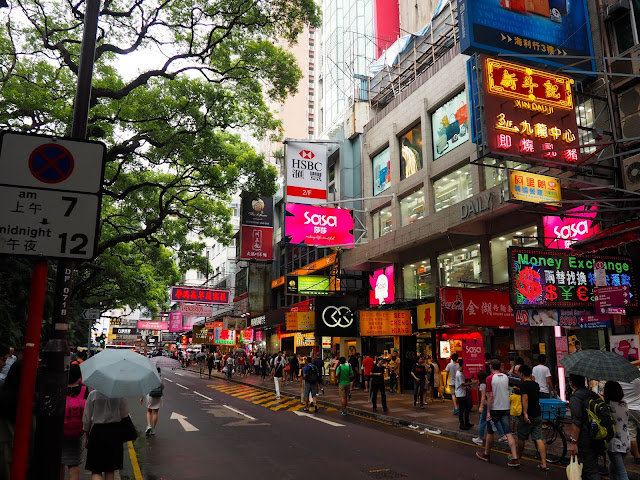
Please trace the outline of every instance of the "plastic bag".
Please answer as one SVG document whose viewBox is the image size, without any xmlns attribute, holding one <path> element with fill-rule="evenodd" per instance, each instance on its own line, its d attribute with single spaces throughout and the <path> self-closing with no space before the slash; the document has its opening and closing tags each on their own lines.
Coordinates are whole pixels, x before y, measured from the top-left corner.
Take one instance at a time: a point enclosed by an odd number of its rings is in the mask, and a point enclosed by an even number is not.
<svg viewBox="0 0 640 480">
<path fill-rule="evenodd" d="M 577 456 L 572 456 L 569 464 L 566 470 L 568 480 L 581 480 L 582 476 L 582 472 L 583 466 L 582 464 L 578 462 Z"/>
</svg>

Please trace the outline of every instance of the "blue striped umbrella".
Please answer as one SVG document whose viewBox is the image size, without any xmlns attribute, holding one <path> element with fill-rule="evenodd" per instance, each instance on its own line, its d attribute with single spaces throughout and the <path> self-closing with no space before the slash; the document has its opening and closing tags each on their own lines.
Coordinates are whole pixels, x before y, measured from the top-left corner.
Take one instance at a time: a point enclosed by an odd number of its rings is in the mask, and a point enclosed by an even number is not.
<svg viewBox="0 0 640 480">
<path fill-rule="evenodd" d="M 617 354 L 611 352 L 598 350 L 583 350 L 569 355 L 561 360 L 560 362 L 569 374 L 577 374 L 595 380 L 630 382 L 639 377 L 640 377 L 640 371 L 625 358 Z"/>
</svg>

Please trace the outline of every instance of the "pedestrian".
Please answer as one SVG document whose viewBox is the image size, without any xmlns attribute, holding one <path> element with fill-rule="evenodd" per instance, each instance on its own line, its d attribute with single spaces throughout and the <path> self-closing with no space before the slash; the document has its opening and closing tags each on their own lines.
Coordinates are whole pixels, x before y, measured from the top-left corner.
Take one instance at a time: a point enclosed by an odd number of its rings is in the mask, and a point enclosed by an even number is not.
<svg viewBox="0 0 640 480">
<path fill-rule="evenodd" d="M 543 437 L 542 428 L 543 421 L 542 420 L 540 404 L 540 385 L 532 375 L 532 370 L 528 365 L 524 364 L 520 366 L 519 372 L 523 380 L 518 389 L 522 399 L 522 415 L 518 417 L 517 432 L 517 450 L 518 458 L 521 458 L 524 450 L 525 441 L 530 437 L 535 443 L 542 462 L 536 467 L 543 471 L 549 471 L 546 458 L 546 445 Z"/>
<path fill-rule="evenodd" d="M 286 352 L 287 351 L 282 351 L 281 355 L 280 360 L 283 364 L 283 370 L 282 385 L 286 385 L 288 379 L 289 381 L 291 377 L 291 369 Z M 274 359 L 274 363 L 275 365 L 275 361 Z"/>
<path fill-rule="evenodd" d="M 5 358 L 4 362 L 4 366 L 0 370 L 0 388 L 4 384 L 5 380 L 10 369 L 13 364 L 16 360 L 17 357 L 14 355 L 15 350 L 13 346 L 8 346 L 8 353 L 6 346 L 0 351 L 0 355 Z"/>
<path fill-rule="evenodd" d="M 351 385 L 351 390 L 359 390 L 358 384 L 359 386 L 360 364 L 360 353 L 357 352 L 349 358 L 349 363 L 353 371 L 354 376 Z"/>
<path fill-rule="evenodd" d="M 427 404 L 434 401 L 435 397 L 435 380 L 436 382 L 435 373 L 435 367 L 432 361 L 431 355 L 427 357 L 426 369 L 427 373 L 426 380 L 426 394 L 425 403 Z"/>
<path fill-rule="evenodd" d="M 365 388 L 365 392 L 369 392 L 370 388 L 371 375 L 371 371 L 375 363 L 374 359 L 368 354 L 363 358 L 362 364 L 364 376 Z"/>
<path fill-rule="evenodd" d="M 484 354 L 485 364 L 485 371 L 487 376 L 491 375 L 491 364 L 492 356 L 489 352 L 485 352 Z"/>
<path fill-rule="evenodd" d="M 607 450 L 610 461 L 608 466 L 609 476 L 610 480 L 628 480 L 628 475 L 624 463 L 624 459 L 630 448 L 630 439 L 628 431 L 628 423 L 629 417 L 627 404 L 623 399 L 624 394 L 622 388 L 618 382 L 613 381 L 609 381 L 605 383 L 604 392 L 604 399 L 612 410 L 613 417 L 615 421 L 615 436 L 607 443 Z"/>
<path fill-rule="evenodd" d="M 605 446 L 603 440 L 593 440 L 589 432 L 590 422 L 587 413 L 587 407 L 590 400 L 599 398 L 597 394 L 587 389 L 585 377 L 573 374 L 569 374 L 570 385 L 573 392 L 569 400 L 571 415 L 571 433 L 568 447 L 568 451 L 571 456 L 577 455 L 579 462 L 583 464 L 582 479 L 587 480 L 600 480 L 601 476 L 599 472 L 598 461 L 598 456 L 603 454 L 605 450 Z"/>
<path fill-rule="evenodd" d="M 240 354 L 239 354 L 237 358 L 237 373 L 240 377 L 244 376 L 245 370 L 245 361 L 246 357 L 244 355 Z"/>
<path fill-rule="evenodd" d="M 424 356 L 421 355 L 418 360 L 418 362 L 413 367 L 410 374 L 413 378 L 414 382 L 414 400 L 413 403 L 415 408 L 419 397 L 419 404 L 421 409 L 424 409 L 424 400 L 425 388 L 427 373 L 427 368 L 425 365 L 425 361 Z"/>
<path fill-rule="evenodd" d="M 268 362 L 266 354 L 262 354 L 260 360 L 261 375 L 261 379 L 264 381 L 266 378 L 268 367 L 269 362 Z"/>
<path fill-rule="evenodd" d="M 511 457 L 506 465 L 513 467 L 520 467 L 520 462 L 517 456 L 516 443 L 510 429 L 509 379 L 506 374 L 502 373 L 499 359 L 492 359 L 491 364 L 492 374 L 486 379 L 487 405 L 487 434 L 485 443 L 484 452 L 476 452 L 476 456 L 487 463 L 490 459 L 490 451 L 496 431 L 501 436 L 506 436 L 511 452 Z"/>
<path fill-rule="evenodd" d="M 147 426 L 145 431 L 145 435 L 155 435 L 155 430 L 159 415 L 159 410 L 162 405 L 162 398 L 165 385 L 164 379 L 161 374 L 161 370 L 158 366 L 157 371 L 161 379 L 161 384 L 149 392 L 146 396 L 146 403 L 147 413 L 146 411 Z M 140 404 L 142 404 L 144 399 L 140 397 Z"/>
<path fill-rule="evenodd" d="M 388 412 L 384 382 L 385 361 L 383 357 L 379 357 L 377 363 L 372 367 L 371 392 L 372 408 L 374 412 L 377 411 L 377 393 L 380 392 L 381 396 L 381 401 L 384 413 Z"/>
<path fill-rule="evenodd" d="M 219 374 L 220 373 L 221 373 L 221 353 L 216 351 L 214 354 L 214 361 L 215 367 Z"/>
<path fill-rule="evenodd" d="M 484 439 L 487 422 L 486 418 L 487 416 L 486 387 L 487 374 L 483 369 L 478 372 L 478 379 L 479 387 L 478 385 L 479 395 L 479 407 L 480 417 L 478 431 L 478 436 L 472 439 L 473 443 L 480 446 L 484 445 Z"/>
<path fill-rule="evenodd" d="M 343 355 L 339 360 L 339 364 L 336 371 L 336 376 L 338 384 L 339 393 L 341 400 L 342 407 L 341 416 L 347 416 L 347 403 L 350 396 L 350 386 L 353 375 L 351 365 L 346 363 L 346 359 Z"/>
<path fill-rule="evenodd" d="M 63 431 L 61 463 L 61 478 L 65 477 L 65 469 L 68 468 L 69 472 L 69 480 L 78 480 L 80 476 L 80 465 L 83 459 L 84 438 L 83 421 L 83 415 L 87 397 L 89 392 L 85 386 L 81 385 L 81 374 L 79 364 L 70 365 L 69 372 L 69 376 L 65 406 L 65 415 Z"/>
<path fill-rule="evenodd" d="M 97 390 L 93 390 L 88 395 L 83 416 L 83 428 L 87 435 L 87 456 L 85 468 L 91 472 L 93 480 L 101 480 L 104 473 L 104 480 L 113 480 L 115 471 L 123 469 L 123 443 L 121 439 L 121 430 L 120 421 L 130 414 L 126 398 L 109 398 Z"/>
<path fill-rule="evenodd" d="M 546 364 L 546 354 L 539 354 L 539 364 L 533 368 L 532 374 L 540 389 L 540 398 L 550 398 L 556 394 L 553 384 L 552 377 L 550 370 Z"/>
<path fill-rule="evenodd" d="M 230 355 L 227 357 L 226 364 L 227 372 L 226 370 L 227 378 L 231 379 L 233 375 L 234 371 L 234 366 L 235 362 L 233 357 L 234 356 Z"/>
<path fill-rule="evenodd" d="M 449 364 L 447 364 L 446 369 L 448 380 L 449 390 L 451 395 L 454 408 L 453 409 L 453 414 L 456 415 L 458 414 L 458 406 L 456 397 L 455 392 L 455 378 L 459 367 L 458 362 L 458 353 L 453 353 L 450 358 Z"/>
<path fill-rule="evenodd" d="M 215 357 L 213 354 L 209 354 L 207 358 L 208 375 L 210 379 L 211 378 L 211 374 L 213 369 L 215 365 Z"/>
<path fill-rule="evenodd" d="M 261 364 L 260 366 L 261 358 L 262 357 L 258 352 L 254 357 L 253 362 L 254 374 L 256 375 L 260 375 L 261 371 Z"/>
<path fill-rule="evenodd" d="M 322 359 L 320 354 L 316 354 L 316 356 L 314 360 L 313 361 L 313 365 L 315 366 L 319 373 L 319 378 L 318 385 L 320 389 L 322 394 L 324 395 L 325 393 L 323 386 L 324 386 L 324 379 L 325 373 L 324 362 Z"/>
<path fill-rule="evenodd" d="M 309 396 L 311 396 L 314 404 L 314 412 L 318 413 L 317 398 L 317 388 L 320 375 L 315 365 L 313 365 L 311 357 L 307 357 L 305 366 L 302 370 L 302 375 L 300 379 L 301 384 L 304 384 L 304 394 L 305 406 L 302 411 L 309 412 Z"/>
<path fill-rule="evenodd" d="M 273 362 L 273 368 L 271 374 L 274 380 L 275 389 L 276 395 L 276 399 L 280 399 L 280 384 L 283 378 L 285 366 L 285 362 L 282 356 L 282 352 L 278 352 L 276 359 Z"/>
<path fill-rule="evenodd" d="M 12 457 L 13 442 L 15 430 L 15 425 L 22 368 L 22 360 L 17 360 L 10 368 L 2 388 L 0 388 L 0 478 L 9 480 Z M 1 368 L 9 354 L 9 349 L 5 346 L 0 346 L 0 349 L 6 353 L 4 355 L 0 354 L 0 366 Z"/>
<path fill-rule="evenodd" d="M 291 375 L 291 380 L 298 380 L 299 378 L 300 363 L 297 354 L 293 354 L 290 359 L 289 362 L 290 369 Z"/>
<path fill-rule="evenodd" d="M 466 381 L 464 374 L 463 363 L 463 359 L 458 359 L 459 368 L 456 374 L 454 386 L 455 386 L 455 396 L 457 397 L 459 421 L 459 428 L 462 430 L 468 430 L 474 426 L 469 419 L 471 409 L 471 405 L 467 397 L 467 388 L 476 384 L 477 380 Z"/>
<path fill-rule="evenodd" d="M 395 394 L 398 389 L 398 378 L 400 370 L 400 361 L 397 350 L 398 349 L 394 349 L 391 359 L 389 363 L 389 377 L 390 393 Z"/>
<path fill-rule="evenodd" d="M 631 383 L 623 382 L 619 382 L 624 394 L 624 399 L 627 405 L 629 418 L 628 425 L 628 429 L 630 440 L 630 450 L 636 464 L 640 464 L 640 453 L 637 439 L 640 428 L 640 378 L 636 378 Z"/>
</svg>

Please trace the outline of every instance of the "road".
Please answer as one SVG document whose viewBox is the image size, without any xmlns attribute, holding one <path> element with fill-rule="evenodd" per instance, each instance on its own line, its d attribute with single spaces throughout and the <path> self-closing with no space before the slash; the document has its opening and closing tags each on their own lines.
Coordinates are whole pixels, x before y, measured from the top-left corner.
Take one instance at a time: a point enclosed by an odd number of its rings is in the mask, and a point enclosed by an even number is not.
<svg viewBox="0 0 640 480">
<path fill-rule="evenodd" d="M 537 471 L 537 462 L 525 461 L 519 469 L 506 467 L 506 454 L 493 451 L 491 463 L 484 463 L 475 458 L 476 446 L 466 443 L 351 415 L 342 418 L 337 410 L 321 407 L 318 414 L 302 415 L 300 400 L 285 397 L 277 402 L 273 393 L 216 379 L 205 379 L 186 371 L 165 371 L 166 390 L 155 435 L 138 439 L 136 447 L 144 480 L 184 480 L 228 477 L 233 478 L 295 479 L 325 479 L 337 474 L 349 480 L 399 478 L 419 479 L 426 478 L 454 480 L 491 479 L 507 476 L 525 479 L 567 479 L 564 469 L 553 467 L 549 473 Z M 144 427 L 144 407 L 132 404 L 132 413 L 138 426 Z"/>
</svg>

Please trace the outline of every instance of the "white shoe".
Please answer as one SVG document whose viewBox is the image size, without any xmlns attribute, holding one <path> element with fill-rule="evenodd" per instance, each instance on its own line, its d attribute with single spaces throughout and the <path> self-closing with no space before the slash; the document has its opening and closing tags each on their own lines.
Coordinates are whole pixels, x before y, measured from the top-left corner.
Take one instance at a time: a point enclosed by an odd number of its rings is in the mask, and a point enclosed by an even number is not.
<svg viewBox="0 0 640 480">
<path fill-rule="evenodd" d="M 152 431 L 152 427 L 149 425 L 148 425 L 145 431 L 145 435 L 150 435 Z"/>
<path fill-rule="evenodd" d="M 503 443 L 508 441 L 507 438 L 507 436 L 506 435 L 502 436 L 499 440 L 499 442 L 503 442 Z"/>
<path fill-rule="evenodd" d="M 475 438 L 472 438 L 472 442 L 477 445 L 482 446 L 484 444 L 483 440 L 477 437 L 473 437 Z"/>
</svg>

